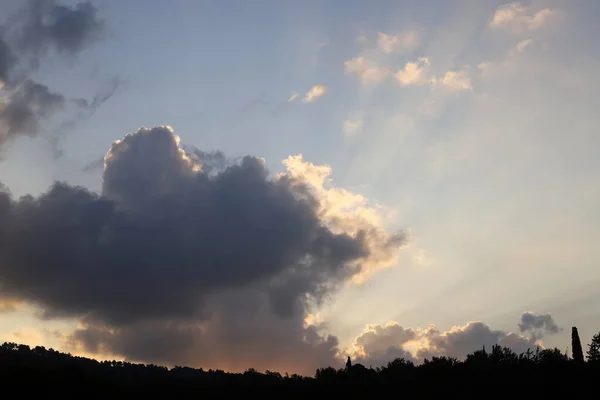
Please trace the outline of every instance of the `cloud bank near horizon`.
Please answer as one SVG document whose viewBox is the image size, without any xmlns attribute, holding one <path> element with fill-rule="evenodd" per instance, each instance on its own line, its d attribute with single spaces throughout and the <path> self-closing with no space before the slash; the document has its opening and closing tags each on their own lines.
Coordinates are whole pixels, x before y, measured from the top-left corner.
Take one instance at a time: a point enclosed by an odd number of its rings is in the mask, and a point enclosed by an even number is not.
<svg viewBox="0 0 600 400">
<path fill-rule="evenodd" d="M 367 325 L 362 334 L 357 337 L 351 349 L 346 350 L 348 354 L 353 356 L 356 361 L 368 366 L 381 366 L 396 358 L 403 358 L 412 362 L 419 363 L 426 359 L 443 356 L 462 359 L 468 354 L 480 349 L 485 346 L 489 351 L 493 345 L 507 346 L 517 353 L 523 353 L 529 349 L 533 350 L 537 347 L 544 347 L 542 340 L 544 336 L 558 333 L 561 329 L 556 324 L 550 314 L 543 314 L 539 315 L 532 312 L 526 312 L 522 314 L 518 332 L 508 332 L 500 330 L 495 330 L 485 323 L 480 321 L 473 321 L 460 326 L 454 326 L 446 331 L 441 331 L 433 325 L 423 328 L 402 327 L 398 322 L 392 321 L 382 324 Z"/>
</svg>

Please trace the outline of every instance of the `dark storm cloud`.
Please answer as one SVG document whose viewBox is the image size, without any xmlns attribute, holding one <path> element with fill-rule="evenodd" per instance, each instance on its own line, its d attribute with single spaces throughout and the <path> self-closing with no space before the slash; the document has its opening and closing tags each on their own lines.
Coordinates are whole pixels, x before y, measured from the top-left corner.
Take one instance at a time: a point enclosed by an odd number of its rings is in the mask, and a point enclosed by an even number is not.
<svg viewBox="0 0 600 400">
<path fill-rule="evenodd" d="M 35 135 L 40 130 L 39 121 L 49 116 L 64 107 L 65 100 L 63 95 L 51 92 L 47 86 L 34 82 L 30 80 L 26 80 L 23 84 L 18 87 L 10 97 L 10 101 L 2 108 L 0 108 L 0 118 L 6 125 L 6 138 L 10 139 L 19 134 Z"/>
<path fill-rule="evenodd" d="M 249 156 L 211 178 L 199 171 L 194 171 L 194 164 L 178 147 L 173 135 L 167 128 L 143 129 L 115 144 L 108 154 L 103 180 L 103 196 L 63 184 L 57 184 L 39 198 L 12 202 L 7 210 L 3 210 L 4 226 L 0 257 L 6 293 L 28 293 L 43 304 L 49 314 L 61 314 L 113 321 L 130 321 L 147 317 L 195 315 L 202 296 L 215 288 L 241 285 L 280 274 L 283 281 L 273 288 L 274 304 L 285 304 L 287 310 L 301 293 L 314 292 L 319 285 L 338 275 L 347 275 L 346 263 L 364 255 L 362 243 L 345 235 L 336 235 L 321 225 L 315 211 L 315 204 L 300 198 L 286 180 L 270 181 L 261 160 Z M 293 278 L 283 273 L 293 270 Z"/>
<path fill-rule="evenodd" d="M 12 51 L 10 47 L 2 37 L 0 31 L 0 80 L 2 85 L 5 85 L 9 78 L 10 72 L 16 64 L 18 60 Z"/>
<path fill-rule="evenodd" d="M 256 358 L 255 350 L 281 347 L 280 355 L 263 355 L 263 365 L 280 362 L 278 357 L 296 350 L 306 358 L 332 357 L 337 343 L 336 338 L 321 338 L 313 327 L 304 327 L 303 319 L 309 305 L 320 300 L 340 283 L 361 270 L 363 260 L 368 264 L 375 229 L 364 226 L 356 234 L 334 233 L 320 220 L 318 199 L 302 184 L 290 176 L 270 177 L 261 159 L 247 156 L 235 163 L 227 162 L 221 153 L 186 152 L 178 146 L 178 139 L 168 127 L 142 129 L 115 143 L 105 157 L 102 194 L 93 194 L 84 189 L 59 183 L 38 198 L 28 197 L 13 201 L 7 193 L 0 197 L 0 288 L 5 296 L 35 303 L 42 308 L 45 317 L 67 316 L 81 318 L 85 327 L 72 337 L 91 350 L 101 348 L 139 359 L 166 362 L 188 360 L 236 363 L 250 360 L 239 355 L 245 353 Z M 217 357 L 214 349 L 238 349 L 229 358 Z M 155 345 L 156 340 L 173 349 L 165 352 Z"/>
<path fill-rule="evenodd" d="M 2 83 L 0 110 L 0 146 L 9 140 L 21 135 L 35 136 L 42 130 L 43 124 L 59 111 L 64 109 L 65 99 L 61 93 L 53 93 L 45 84 L 34 82 L 29 76 L 32 68 L 39 67 L 45 55 L 52 52 L 61 56 L 74 56 L 98 39 L 103 30 L 103 22 L 98 18 L 96 8 L 89 2 L 84 2 L 71 6 L 62 5 L 53 0 L 30 0 L 14 15 L 9 18 L 0 29 L 0 79 Z M 111 91 L 98 94 L 90 103 L 80 100 L 75 103 L 80 110 L 76 119 L 62 124 L 59 130 L 63 131 L 76 121 L 90 115 L 115 92 L 116 87 Z"/>
<path fill-rule="evenodd" d="M 98 39 L 103 31 L 104 23 L 98 17 L 96 7 L 89 1 L 81 2 L 71 7 L 60 4 L 54 0 L 29 0 L 26 5 L 9 24 L 10 33 L 14 35 L 17 51 L 27 56 L 39 57 L 51 50 L 61 53 L 76 54 Z"/>
<path fill-rule="evenodd" d="M 529 333 L 537 339 L 541 339 L 546 334 L 554 334 L 560 332 L 562 329 L 558 327 L 550 314 L 542 314 L 538 315 L 532 312 L 524 312 L 521 317 L 521 321 L 519 324 L 519 328 L 522 333 Z"/>
</svg>

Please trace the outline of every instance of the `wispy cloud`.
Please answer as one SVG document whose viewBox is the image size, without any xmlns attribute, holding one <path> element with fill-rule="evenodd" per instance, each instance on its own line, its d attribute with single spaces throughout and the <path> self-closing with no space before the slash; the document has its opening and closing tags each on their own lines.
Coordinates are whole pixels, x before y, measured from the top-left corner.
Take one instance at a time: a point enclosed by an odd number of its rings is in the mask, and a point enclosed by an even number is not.
<svg viewBox="0 0 600 400">
<path fill-rule="evenodd" d="M 347 119 L 343 121 L 342 125 L 342 129 L 345 136 L 354 136 L 360 133 L 362 129 L 363 123 L 363 118 L 362 113 L 356 113 L 352 115 L 349 115 Z"/>
<path fill-rule="evenodd" d="M 327 91 L 327 86 L 323 84 L 319 84 L 314 86 L 307 92 L 302 100 L 303 103 L 310 103 L 325 95 Z"/>
<path fill-rule="evenodd" d="M 408 31 L 397 34 L 389 34 L 382 32 L 378 32 L 375 41 L 370 40 L 364 35 L 359 36 L 358 41 L 364 49 L 355 57 L 347 60 L 344 64 L 346 73 L 358 76 L 362 84 L 377 84 L 394 75 L 391 68 L 383 65 L 386 57 L 391 54 L 399 54 L 414 50 L 419 46 L 419 39 L 418 34 L 414 31 Z"/>
<path fill-rule="evenodd" d="M 421 266 L 430 266 L 433 264 L 434 260 L 427 255 L 424 249 L 420 248 L 414 252 L 413 257 L 413 261 L 416 265 Z"/>
<path fill-rule="evenodd" d="M 287 99 L 286 103 L 291 103 L 299 100 L 303 103 L 310 103 L 315 101 L 326 94 L 328 89 L 325 84 L 318 84 L 311 87 L 302 98 L 299 93 L 295 92 Z"/>
<path fill-rule="evenodd" d="M 345 61 L 345 72 L 348 74 L 354 74 L 358 76 L 363 84 L 374 84 L 382 82 L 391 72 L 388 68 L 380 67 L 369 61 L 364 57 L 361 56 Z"/>
<path fill-rule="evenodd" d="M 458 71 L 448 71 L 439 79 L 434 78 L 432 82 L 434 86 L 438 85 L 452 92 L 469 91 L 473 89 L 472 87 L 471 80 L 469 74 L 467 70 L 462 70 Z"/>
<path fill-rule="evenodd" d="M 394 35 L 390 35 L 382 32 L 378 32 L 377 41 L 377 46 L 378 50 L 385 54 L 396 53 L 401 53 L 413 50 L 418 46 L 419 42 L 418 34 L 414 31 L 410 31 Z"/>
<path fill-rule="evenodd" d="M 526 39 L 517 43 L 515 47 L 518 52 L 522 52 L 529 46 L 533 43 L 533 40 L 531 39 Z"/>
<path fill-rule="evenodd" d="M 493 29 L 504 29 L 516 33 L 527 31 L 537 30 L 547 23 L 556 14 L 558 10 L 547 8 L 535 11 L 519 2 L 513 2 L 502 6 L 497 9 L 489 23 L 489 27 Z"/>
</svg>

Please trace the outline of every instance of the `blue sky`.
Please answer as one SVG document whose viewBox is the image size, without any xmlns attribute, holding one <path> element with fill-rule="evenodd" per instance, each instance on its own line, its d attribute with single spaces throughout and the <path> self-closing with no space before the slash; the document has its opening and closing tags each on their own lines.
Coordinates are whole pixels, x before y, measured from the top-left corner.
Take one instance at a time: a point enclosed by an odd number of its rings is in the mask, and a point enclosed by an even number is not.
<svg viewBox="0 0 600 400">
<path fill-rule="evenodd" d="M 544 346 L 568 347 L 570 326 L 577 326 L 584 342 L 600 328 L 598 255 L 600 180 L 597 98 L 600 55 L 596 42 L 598 7 L 595 1 L 542 0 L 508 4 L 502 1 L 285 1 L 94 1 L 107 26 L 103 39 L 70 60 L 51 56 L 35 76 L 68 97 L 90 97 L 118 75 L 122 82 L 115 93 L 93 116 L 62 135 L 63 157 L 55 159 L 44 136 L 18 138 L 6 149 L 0 167 L 0 179 L 16 195 L 43 193 L 56 179 L 100 191 L 103 169 L 86 172 L 82 168 L 105 155 L 112 142 L 143 126 L 171 125 L 184 144 L 237 157 L 248 154 L 263 157 L 272 174 L 286 170 L 281 160 L 299 153 L 307 163 L 331 166 L 331 185 L 364 195 L 381 216 L 380 225 L 389 231 L 410 229 L 410 238 L 391 267 L 379 270 L 360 286 L 349 282 L 314 314 L 327 325 L 321 329 L 339 338 L 341 347 L 367 358 L 367 348 L 357 349 L 355 341 L 370 323 L 384 325 L 391 320 L 405 328 L 426 329 L 432 323 L 443 335 L 454 326 L 466 328 L 470 321 L 481 321 L 497 331 L 517 333 L 522 312 L 549 313 L 562 330 L 544 335 Z M 66 331 L 75 321 L 40 321 L 24 310 L 0 315 L 4 337 L 15 337 L 15 332 L 38 332 L 50 326 Z M 17 0 L 0 5 L 1 15 L 19 6 Z M 318 84 L 324 89 L 310 101 L 301 101 Z M 381 333 L 392 347 L 402 348 L 400 339 Z M 415 341 L 404 348 L 419 348 Z"/>
</svg>

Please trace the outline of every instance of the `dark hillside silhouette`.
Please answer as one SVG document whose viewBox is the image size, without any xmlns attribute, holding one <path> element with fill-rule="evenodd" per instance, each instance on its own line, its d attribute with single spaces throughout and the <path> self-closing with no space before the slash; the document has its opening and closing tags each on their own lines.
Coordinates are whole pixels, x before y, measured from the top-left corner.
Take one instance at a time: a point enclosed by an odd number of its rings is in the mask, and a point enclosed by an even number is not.
<svg viewBox="0 0 600 400">
<path fill-rule="evenodd" d="M 80 387 L 87 398 L 109 393 L 114 397 L 144 394 L 150 397 L 161 397 L 163 393 L 188 397 L 201 394 L 203 390 L 218 386 L 220 394 L 233 394 L 243 386 L 246 395 L 252 393 L 253 388 L 286 397 L 298 398 L 306 394 L 330 393 L 338 395 L 343 392 L 349 394 L 368 393 L 372 395 L 392 389 L 398 394 L 425 397 L 445 395 L 457 395 L 482 398 L 504 394 L 518 398 L 551 394 L 571 395 L 592 389 L 596 378 L 600 375 L 600 365 L 595 358 L 600 334 L 596 334 L 589 345 L 591 358 L 587 362 L 569 358 L 560 349 L 532 349 L 519 355 L 507 347 L 495 345 L 488 351 L 485 347 L 467 355 L 464 361 L 449 357 L 433 357 L 418 365 L 400 358 L 391 361 L 384 367 L 368 368 L 358 363 L 353 364 L 349 356 L 345 368 L 324 367 L 317 369 L 314 378 L 268 371 L 263 373 L 250 369 L 243 373 L 228 373 L 221 370 L 206 370 L 179 366 L 169 369 L 163 366 L 138 364 L 118 361 L 98 361 L 59 352 L 54 350 L 13 343 L 4 343 L 0 348 L 0 381 L 5 389 L 14 385 L 24 388 L 33 383 L 44 390 Z"/>
</svg>

